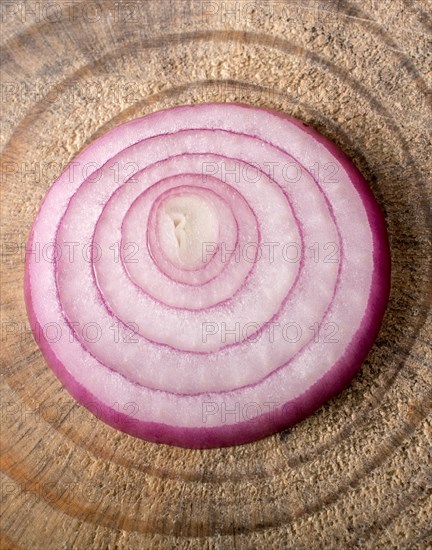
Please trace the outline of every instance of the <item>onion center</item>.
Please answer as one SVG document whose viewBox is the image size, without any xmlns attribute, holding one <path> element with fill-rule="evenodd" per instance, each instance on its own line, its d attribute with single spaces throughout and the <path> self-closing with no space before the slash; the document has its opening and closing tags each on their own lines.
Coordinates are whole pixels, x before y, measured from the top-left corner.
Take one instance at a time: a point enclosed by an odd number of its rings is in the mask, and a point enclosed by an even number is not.
<svg viewBox="0 0 432 550">
<path fill-rule="evenodd" d="M 159 206 L 157 214 L 158 220 L 157 230 L 159 243 L 164 256 L 173 264 L 186 269 L 196 269 L 209 261 L 212 255 L 207 253 L 203 254 L 205 244 L 216 244 L 219 236 L 219 222 L 217 212 L 210 200 L 192 193 L 182 194 L 166 197 Z"/>
</svg>

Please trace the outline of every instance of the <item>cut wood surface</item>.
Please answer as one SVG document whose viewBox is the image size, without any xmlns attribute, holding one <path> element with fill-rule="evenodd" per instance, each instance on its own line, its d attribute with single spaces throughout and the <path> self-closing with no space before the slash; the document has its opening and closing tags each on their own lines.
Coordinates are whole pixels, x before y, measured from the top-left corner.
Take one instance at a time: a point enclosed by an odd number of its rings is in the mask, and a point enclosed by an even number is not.
<svg viewBox="0 0 432 550">
<path fill-rule="evenodd" d="M 0 7 L 3 45 L 1 83 L 2 134 L 1 233 L 2 336 L 1 457 L 1 549 L 140 549 L 153 548 L 216 549 L 427 548 L 431 542 L 431 274 L 430 87 L 432 78 L 430 0 L 289 0 L 282 2 L 184 1 L 104 2 L 3 2 Z M 52 182 L 83 147 L 117 124 L 166 107 L 207 101 L 238 101 L 272 108 L 300 118 L 336 142 L 354 161 L 368 180 L 386 216 L 392 253 L 392 288 L 390 302 L 379 337 L 358 375 L 347 389 L 294 428 L 252 444 L 230 448 L 198 451 L 148 443 L 113 430 L 76 403 L 48 368 L 29 330 L 23 299 L 23 270 L 26 238 L 39 205 Z"/>
</svg>

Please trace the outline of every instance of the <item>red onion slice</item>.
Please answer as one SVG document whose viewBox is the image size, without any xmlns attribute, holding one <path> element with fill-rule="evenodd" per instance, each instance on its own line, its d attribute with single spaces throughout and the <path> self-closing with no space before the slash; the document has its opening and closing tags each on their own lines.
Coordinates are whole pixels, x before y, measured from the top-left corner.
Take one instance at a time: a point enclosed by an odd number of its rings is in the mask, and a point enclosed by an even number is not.
<svg viewBox="0 0 432 550">
<path fill-rule="evenodd" d="M 168 109 L 130 122 L 107 133 L 85 149 L 51 187 L 34 222 L 28 245 L 25 284 L 26 303 L 33 331 L 49 365 L 76 399 L 112 426 L 144 439 L 190 447 L 214 447 L 248 442 L 286 427 L 304 418 L 348 383 L 362 363 L 377 333 L 388 300 L 390 264 L 387 237 L 382 215 L 363 177 L 336 146 L 301 122 L 278 113 L 237 104 L 208 104 Z M 52 250 L 52 257 L 40 256 L 40 251 Z"/>
</svg>

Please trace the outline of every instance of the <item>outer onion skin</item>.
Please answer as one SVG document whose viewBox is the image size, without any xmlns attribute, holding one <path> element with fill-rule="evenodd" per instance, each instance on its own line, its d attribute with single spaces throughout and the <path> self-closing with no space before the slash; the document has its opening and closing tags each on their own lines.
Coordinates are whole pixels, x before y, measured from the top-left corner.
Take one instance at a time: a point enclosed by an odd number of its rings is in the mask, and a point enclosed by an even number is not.
<svg viewBox="0 0 432 550">
<path fill-rule="evenodd" d="M 302 122 L 280 113 L 238 104 L 234 105 L 224 104 L 233 108 L 244 109 L 246 117 L 249 110 L 266 112 L 292 124 L 325 147 L 345 172 L 361 199 L 373 239 L 372 277 L 369 296 L 359 327 L 342 355 L 324 375 L 293 399 L 288 400 L 270 412 L 265 412 L 252 421 L 243 421 L 209 427 L 197 425 L 191 427 L 131 417 L 126 413 L 107 404 L 73 376 L 67 366 L 57 356 L 50 341 L 45 337 L 35 305 L 34 284 L 34 266 L 29 255 L 26 256 L 24 291 L 27 312 L 35 338 L 49 366 L 75 399 L 108 424 L 119 430 L 148 441 L 159 442 L 189 448 L 206 448 L 228 446 L 250 442 L 291 426 L 311 414 L 325 402 L 347 386 L 361 366 L 377 335 L 386 309 L 390 291 L 390 254 L 387 233 L 383 216 L 364 178 L 352 162 L 336 145 Z M 88 155 L 101 144 L 101 140 L 115 139 L 118 127 L 88 146 L 86 150 L 74 159 L 78 163 L 85 153 Z M 198 105 L 169 109 L 164 112 L 189 110 L 193 129 L 193 114 Z M 26 250 L 32 250 L 35 244 L 34 229 L 31 230 Z M 44 200 L 34 223 L 34 228 L 44 214 Z M 159 113 L 141 119 L 147 124 L 151 123 L 151 118 Z M 207 392 L 209 402 L 212 394 Z M 207 400 L 204 392 L 202 400 Z"/>
</svg>

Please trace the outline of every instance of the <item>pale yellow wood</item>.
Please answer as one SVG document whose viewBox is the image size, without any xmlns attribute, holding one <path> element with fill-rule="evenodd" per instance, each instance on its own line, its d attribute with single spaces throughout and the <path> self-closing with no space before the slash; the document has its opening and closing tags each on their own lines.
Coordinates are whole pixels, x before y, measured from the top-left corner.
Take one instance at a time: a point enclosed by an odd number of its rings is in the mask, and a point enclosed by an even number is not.
<svg viewBox="0 0 432 550">
<path fill-rule="evenodd" d="M 27 2 L 2 2 L 3 67 L 1 76 L 2 138 L 2 409 L 2 548 L 42 549 L 241 548 L 311 549 L 332 548 L 427 548 L 430 532 L 430 401 L 431 397 L 430 242 L 430 106 L 426 91 L 430 83 L 430 1 L 389 0 L 252 2 L 210 1 L 168 1 L 104 2 Z M 220 450 L 194 451 L 147 443 L 118 432 L 93 418 L 84 408 L 78 406 L 47 367 L 28 329 L 23 299 L 23 246 L 41 199 L 57 175 L 79 150 L 110 127 L 145 113 L 176 104 L 228 100 L 268 106 L 301 118 L 335 140 L 354 160 L 366 176 L 386 214 L 392 248 L 393 268 L 391 300 L 380 335 L 363 368 L 348 389 L 292 430 L 250 445 Z"/>
</svg>

